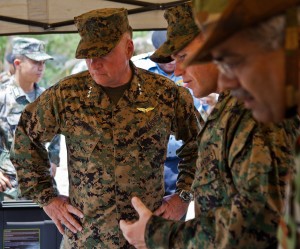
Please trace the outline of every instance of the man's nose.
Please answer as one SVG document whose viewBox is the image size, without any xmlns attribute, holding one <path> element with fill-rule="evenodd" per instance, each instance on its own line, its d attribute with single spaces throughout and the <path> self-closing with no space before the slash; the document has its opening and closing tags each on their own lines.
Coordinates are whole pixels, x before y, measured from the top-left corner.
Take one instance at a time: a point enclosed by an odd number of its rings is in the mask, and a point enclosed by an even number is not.
<svg viewBox="0 0 300 249">
<path fill-rule="evenodd" d="M 182 76 L 184 72 L 184 70 L 181 64 L 177 63 L 176 62 L 174 73 L 175 76 Z"/>
<path fill-rule="evenodd" d="M 218 79 L 218 87 L 220 91 L 230 90 L 234 89 L 239 88 L 240 85 L 238 79 L 235 77 L 229 77 L 224 74 L 225 73 L 219 72 Z"/>
<path fill-rule="evenodd" d="M 102 66 L 103 64 L 102 63 L 102 59 L 100 58 L 93 58 L 91 59 L 90 60 L 90 66 L 95 69 L 96 68 L 98 68 Z"/>
</svg>

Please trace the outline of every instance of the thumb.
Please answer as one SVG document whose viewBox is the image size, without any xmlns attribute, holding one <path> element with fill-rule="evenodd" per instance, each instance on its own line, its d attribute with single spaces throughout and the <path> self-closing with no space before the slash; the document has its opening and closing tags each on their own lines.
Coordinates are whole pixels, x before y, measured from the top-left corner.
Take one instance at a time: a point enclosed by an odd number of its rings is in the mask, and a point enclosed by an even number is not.
<svg viewBox="0 0 300 249">
<path fill-rule="evenodd" d="M 151 215 L 151 212 L 143 203 L 138 197 L 133 197 L 132 200 L 132 204 L 135 209 L 139 215 L 140 217 L 145 215 L 146 214 L 150 213 Z"/>
</svg>

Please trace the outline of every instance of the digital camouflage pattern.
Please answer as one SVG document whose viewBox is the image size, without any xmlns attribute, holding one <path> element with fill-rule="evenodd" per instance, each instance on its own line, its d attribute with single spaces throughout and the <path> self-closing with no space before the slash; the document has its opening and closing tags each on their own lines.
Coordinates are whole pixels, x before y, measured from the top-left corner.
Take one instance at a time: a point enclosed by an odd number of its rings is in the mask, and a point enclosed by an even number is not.
<svg viewBox="0 0 300 249">
<path fill-rule="evenodd" d="M 282 220 L 281 220 L 278 232 L 278 237 L 280 240 L 280 244 L 279 249 L 296 249 L 300 248 L 300 137 L 299 135 L 296 145 L 296 169 L 295 174 L 291 182 L 290 186 L 288 198 L 286 202 L 287 209 L 285 214 Z"/>
<path fill-rule="evenodd" d="M 28 96 L 24 92 L 20 86 L 16 82 L 13 75 L 8 82 L 0 86 L 0 152 L 0 168 L 1 172 L 8 176 L 17 184 L 16 179 L 16 171 L 10 159 L 10 151 L 13 141 L 15 130 L 21 115 L 21 113 L 27 105 L 31 102 Z M 60 140 L 58 136 L 50 145 L 49 148 L 49 156 L 52 162 L 59 166 L 59 158 Z M 35 84 L 35 87 L 34 87 L 37 99 L 45 89 Z"/>
<path fill-rule="evenodd" d="M 152 216 L 147 225 L 145 238 L 148 248 L 165 248 L 188 249 L 203 248 L 207 249 L 234 248 L 272 248 L 276 247 L 277 226 L 284 207 L 285 193 L 288 179 L 295 166 L 294 159 L 294 146 L 299 130 L 300 120 L 296 118 L 277 124 L 264 125 L 257 122 L 252 118 L 250 111 L 245 109 L 238 101 L 227 93 L 220 95 L 219 100 L 198 137 L 198 145 L 199 143 L 197 166 L 193 188 L 195 195 L 195 219 L 185 222 L 168 221 L 156 216 Z"/>
<path fill-rule="evenodd" d="M 131 31 L 131 27 L 129 25 L 127 15 L 127 10 L 124 8 L 104 8 L 90 11 L 74 18 L 75 24 L 81 37 L 81 39 L 78 45 L 76 52 L 76 58 L 80 59 L 87 58 L 92 58 L 105 56 L 107 54 L 117 45 L 121 38 L 123 34 L 127 31 Z"/>
<path fill-rule="evenodd" d="M 47 155 L 40 145 L 41 141 L 48 141 L 55 133 L 65 134 L 68 157 L 69 189 L 70 204 L 83 212 L 84 218 L 78 221 L 82 224 L 83 230 L 75 234 L 66 229 L 62 248 L 132 248 L 126 241 L 119 227 L 119 219 L 132 220 L 137 219 L 137 214 L 131 205 L 131 197 L 138 195 L 153 211 L 161 205 L 164 194 L 164 180 L 163 173 L 169 135 L 173 131 L 176 138 L 184 141 L 180 156 L 183 160 L 179 165 L 179 173 L 177 185 L 178 189 L 190 189 L 194 176 L 197 153 L 196 135 L 199 129 L 196 117 L 200 116 L 194 110 L 192 97 L 187 89 L 177 86 L 171 81 L 164 77 L 132 66 L 134 73 L 130 88 L 126 91 L 116 105 L 112 103 L 101 87 L 94 82 L 88 71 L 73 75 L 62 80 L 57 84 L 48 89 L 35 103 L 31 104 L 25 109 L 16 132 L 16 144 L 13 160 L 17 170 L 22 194 L 31 197 L 42 206 L 47 204 L 58 194 L 51 184 L 49 175 L 44 173 L 46 167 Z"/>
<path fill-rule="evenodd" d="M 172 54 L 175 54 L 181 50 L 191 42 L 199 33 L 199 29 L 195 23 L 194 18 L 193 20 L 192 6 L 191 2 L 187 2 L 178 6 L 173 7 L 166 10 L 164 14 L 164 18 L 166 19 L 168 24 L 167 33 L 167 38 L 166 42 L 157 49 L 150 57 L 152 61 L 159 63 L 167 63 L 173 61 L 171 57 Z"/>
<path fill-rule="evenodd" d="M 4 84 L 4 83 L 8 82 L 12 75 L 8 72 L 7 71 L 3 71 L 5 72 L 0 73 L 0 84 Z"/>
<path fill-rule="evenodd" d="M 48 55 L 45 51 L 45 43 L 42 41 L 32 38 L 16 37 L 18 38 L 13 39 L 12 44 L 12 55 L 15 56 L 19 55 L 23 55 L 35 61 L 41 61 L 52 60 L 53 58 L 52 56 Z"/>
</svg>

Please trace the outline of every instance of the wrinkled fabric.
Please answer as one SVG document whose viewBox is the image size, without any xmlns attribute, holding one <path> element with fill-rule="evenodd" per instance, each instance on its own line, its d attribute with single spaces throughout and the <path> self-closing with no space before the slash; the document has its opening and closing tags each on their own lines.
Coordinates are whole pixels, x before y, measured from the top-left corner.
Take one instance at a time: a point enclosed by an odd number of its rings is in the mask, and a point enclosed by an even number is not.
<svg viewBox="0 0 300 249">
<path fill-rule="evenodd" d="M 295 174 L 294 177 L 291 177 L 289 186 L 288 187 L 288 197 L 286 203 L 287 210 L 286 211 L 280 222 L 280 225 L 278 229 L 278 236 L 279 244 L 278 249 L 296 249 L 300 248 L 300 137 L 299 135 L 296 145 L 296 156 L 295 160 L 296 164 Z"/>
<path fill-rule="evenodd" d="M 134 68 L 134 74 L 130 88 L 124 94 L 116 105 L 112 104 L 108 97 L 99 85 L 95 83 L 87 71 L 65 78 L 42 94 L 38 101 L 28 106 L 24 112 L 16 132 L 13 160 L 17 170 L 22 194 L 32 198 L 41 205 L 46 205 L 58 194 L 49 181 L 49 174 L 45 174 L 46 153 L 41 146 L 41 141 L 46 141 L 56 133 L 65 134 L 68 157 L 69 187 L 70 204 L 83 212 L 84 218 L 79 220 L 83 228 L 81 232 L 74 234 L 66 228 L 63 248 L 131 248 L 123 236 L 118 224 L 120 219 L 129 220 L 138 219 L 137 214 L 131 205 L 131 197 L 136 196 L 140 197 L 153 212 L 161 205 L 164 194 L 164 179 L 163 175 L 168 139 L 171 132 L 175 134 L 176 138 L 185 141 L 179 155 L 182 159 L 179 168 L 177 188 L 184 189 L 190 189 L 194 177 L 197 154 L 197 146 L 196 139 L 199 129 L 198 120 L 199 116 L 193 106 L 193 101 L 189 91 L 182 87 L 177 86 L 167 78 L 154 74 L 138 68 Z"/>
<path fill-rule="evenodd" d="M 264 125 L 257 122 L 252 118 L 250 111 L 247 110 L 234 98 L 224 93 L 220 95 L 219 100 L 198 137 L 199 145 L 199 155 L 193 188 L 195 195 L 195 219 L 185 222 L 167 221 L 160 217 L 153 216 L 148 222 L 146 230 L 146 243 L 149 248 L 183 248 L 187 249 L 196 248 L 214 249 L 255 248 L 276 248 L 277 243 L 276 234 L 280 217 L 284 210 L 284 204 L 288 179 L 294 170 L 294 146 L 296 138 L 299 133 L 299 118 L 297 117 L 278 124 L 272 124 Z"/>
</svg>

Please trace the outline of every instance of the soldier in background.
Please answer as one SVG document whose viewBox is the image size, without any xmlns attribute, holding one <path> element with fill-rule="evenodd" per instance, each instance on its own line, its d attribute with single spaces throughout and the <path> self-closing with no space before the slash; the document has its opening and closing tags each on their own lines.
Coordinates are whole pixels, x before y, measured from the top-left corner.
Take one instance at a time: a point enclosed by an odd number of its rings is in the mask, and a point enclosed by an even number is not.
<svg viewBox="0 0 300 249">
<path fill-rule="evenodd" d="M 14 61 L 14 57 L 12 53 L 8 53 L 5 57 L 6 60 L 8 64 L 8 70 L 4 71 L 1 73 L 0 74 L 0 84 L 2 84 L 8 82 L 10 78 L 15 72 Z"/>
<path fill-rule="evenodd" d="M 295 117 L 278 124 L 262 124 L 253 120 L 251 113 L 235 98 L 224 92 L 220 93 L 219 101 L 198 136 L 199 147 L 198 152 L 197 168 L 192 189 L 195 194 L 195 218 L 185 223 L 165 220 L 152 214 L 138 199 L 134 198 L 132 202 L 139 214 L 140 219 L 136 223 L 120 221 L 120 225 L 125 237 L 138 248 L 244 248 L 277 248 L 276 233 L 284 207 L 286 181 L 292 171 L 294 165 L 293 154 L 293 147 L 299 128 L 299 118 Z M 166 11 L 165 17 L 175 23 L 179 31 L 177 35 L 170 29 L 168 42 L 155 52 L 154 56 L 158 59 L 162 56 L 170 56 L 170 47 L 173 51 L 172 57 L 176 60 L 176 73 L 194 70 L 199 73 L 201 67 L 211 65 L 190 65 L 185 68 L 183 66 L 189 57 L 195 53 L 205 42 L 203 32 L 193 40 L 187 32 L 189 26 L 186 18 L 191 15 L 191 11 L 187 14 L 179 12 L 169 15 L 174 8 Z M 210 0 L 200 6 L 206 9 L 212 6 L 214 2 Z M 221 0 L 215 1 L 215 6 L 221 5 Z M 210 15 L 202 15 L 211 20 Z M 234 48 L 242 46 L 236 44 Z M 184 75 L 182 80 L 186 81 Z M 183 17 L 183 21 L 178 20 Z"/>
<path fill-rule="evenodd" d="M 194 177 L 197 150 L 196 137 L 199 131 L 198 116 L 194 109 L 192 97 L 187 89 L 177 86 L 169 79 L 134 66 L 130 60 L 134 51 L 132 39 L 132 30 L 128 22 L 126 9 L 107 8 L 88 12 L 74 18 L 81 38 L 76 53 L 76 58 L 86 60 L 88 70 L 65 78 L 43 93 L 38 100 L 27 106 L 22 115 L 16 131 L 13 161 L 17 170 L 21 192 L 24 196 L 28 196 L 40 204 L 64 236 L 62 248 L 81 248 L 133 248 L 126 242 L 118 225 L 120 219 L 136 220 L 137 216 L 130 202 L 132 196 L 139 196 L 154 211 L 162 205 L 167 206 L 163 214 L 172 219 L 179 219 L 186 213 L 189 203 L 181 201 L 184 196 L 175 194 L 164 200 L 164 184 L 163 173 L 169 135 L 173 133 L 177 139 L 184 141 L 178 156 L 182 159 L 179 165 L 179 170 L 176 192 L 189 193 Z M 51 182 L 51 178 L 47 173 L 47 154 L 41 143 L 49 140 L 56 134 L 65 134 L 68 157 L 69 187 L 69 197 L 61 196 Z"/>
<path fill-rule="evenodd" d="M 12 144 L 16 127 L 19 121 L 22 112 L 25 107 L 37 99 L 45 89 L 39 86 L 38 83 L 42 78 L 45 70 L 45 62 L 50 59 L 54 59 L 50 55 L 46 54 L 43 41 L 32 38 L 23 38 L 19 37 L 13 40 L 11 61 L 15 66 L 15 72 L 8 80 L 8 81 L 0 86 L 0 137 L 1 141 L 0 146 L 0 193 L 1 199 L 17 199 L 18 197 L 16 171 L 10 159 L 10 151 Z M 56 136 L 49 146 L 49 158 L 53 174 L 59 164 L 60 138 Z"/>
</svg>

